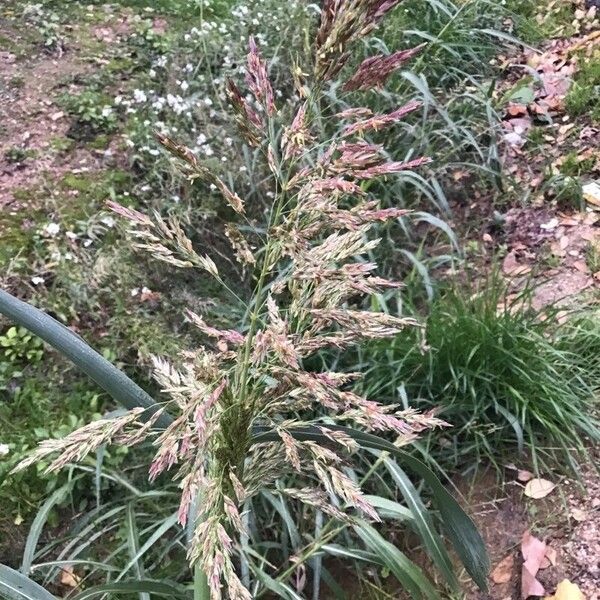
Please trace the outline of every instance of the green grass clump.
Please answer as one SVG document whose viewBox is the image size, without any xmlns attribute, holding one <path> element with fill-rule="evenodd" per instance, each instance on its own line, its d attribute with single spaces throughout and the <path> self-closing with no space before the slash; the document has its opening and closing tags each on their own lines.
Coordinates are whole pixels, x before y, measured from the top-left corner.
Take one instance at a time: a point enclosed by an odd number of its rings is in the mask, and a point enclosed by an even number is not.
<svg viewBox="0 0 600 600">
<path fill-rule="evenodd" d="M 503 454 L 517 450 L 529 455 L 536 470 L 560 456 L 575 468 L 575 454 L 585 451 L 585 436 L 600 440 L 598 422 L 590 414 L 598 374 L 596 349 L 600 327 L 600 319 L 590 317 L 586 327 L 581 320 L 558 326 L 552 310 L 536 311 L 531 308 L 528 291 L 509 301 L 500 282 L 494 277 L 475 292 L 470 289 L 452 289 L 439 296 L 432 305 L 422 333 L 408 331 L 397 337 L 391 345 L 370 348 L 366 357 L 372 365 L 366 379 L 369 395 L 378 398 L 404 398 L 416 409 L 441 409 L 441 416 L 453 427 L 446 432 L 444 443 L 439 445 L 439 433 L 431 438 L 430 453 L 441 462 L 468 468 L 476 467 L 482 459 L 500 466 Z"/>
<path fill-rule="evenodd" d="M 595 125 L 600 123 L 600 54 L 598 51 L 593 58 L 582 58 L 580 68 L 576 75 L 572 86 L 566 98 L 566 109 L 570 116 L 577 117 L 587 114 Z"/>
</svg>

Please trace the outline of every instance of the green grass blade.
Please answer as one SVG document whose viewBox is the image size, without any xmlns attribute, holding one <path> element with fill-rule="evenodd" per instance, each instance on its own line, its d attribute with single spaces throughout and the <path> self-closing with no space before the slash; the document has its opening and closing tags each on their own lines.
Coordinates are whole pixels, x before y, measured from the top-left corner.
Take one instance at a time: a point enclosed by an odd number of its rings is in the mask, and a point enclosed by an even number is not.
<svg viewBox="0 0 600 600">
<path fill-rule="evenodd" d="M 29 531 L 24 551 L 23 558 L 20 570 L 23 575 L 28 575 L 30 572 L 38 542 L 49 515 L 51 511 L 55 506 L 63 501 L 72 489 L 74 484 L 81 477 L 77 477 L 54 492 L 42 505 L 38 511 Z"/>
<path fill-rule="evenodd" d="M 287 600 L 304 600 L 301 596 L 294 591 L 290 586 L 274 579 L 260 567 L 252 563 L 250 564 L 251 568 L 256 578 L 265 588 L 274 593 L 276 597 L 283 598 Z"/>
<path fill-rule="evenodd" d="M 134 504 L 129 502 L 126 512 L 126 520 L 127 544 L 131 560 L 122 574 L 124 575 L 127 569 L 133 566 L 137 580 L 142 580 L 145 578 L 143 565 L 140 559 L 139 551 L 140 549 L 139 536 L 134 509 Z M 150 600 L 148 593 L 140 591 L 139 596 L 140 600 Z"/>
<path fill-rule="evenodd" d="M 179 514 L 175 513 L 165 519 L 156 530 L 140 548 L 138 539 L 137 541 L 137 535 L 132 541 L 135 543 L 129 548 L 132 549 L 137 546 L 137 551 L 133 554 L 131 556 L 130 562 L 122 569 L 120 579 L 133 567 L 136 567 L 136 576 L 140 568 L 140 560 L 166 532 L 177 524 Z M 130 518 L 129 514 L 127 520 L 129 524 Z M 131 518 L 134 518 L 134 514 Z"/>
<path fill-rule="evenodd" d="M 414 516 L 411 510 L 400 504 L 399 503 L 380 496 L 370 495 L 365 495 L 364 497 L 366 501 L 376 508 L 379 515 L 383 518 L 387 518 L 414 523 Z"/>
<path fill-rule="evenodd" d="M 140 407 L 146 408 L 149 415 L 159 408 L 154 399 L 122 372 L 89 346 L 85 341 L 58 321 L 33 306 L 14 297 L 5 291 L 0 289 L 0 312 L 13 321 L 26 328 L 52 346 L 82 370 L 119 403 L 129 409 Z M 164 414 L 157 421 L 158 427 L 167 427 L 171 421 L 168 415 Z"/>
<path fill-rule="evenodd" d="M 398 486 L 413 516 L 414 526 L 425 546 L 429 556 L 433 561 L 448 584 L 454 591 L 458 591 L 458 582 L 454 572 L 452 563 L 442 540 L 435 529 L 434 524 L 416 489 L 410 480 L 396 462 L 388 458 L 384 458 L 383 462 Z M 375 455 L 380 456 L 382 453 L 375 451 Z"/>
<path fill-rule="evenodd" d="M 387 568 L 398 580 L 414 600 L 426 597 L 430 600 L 440 600 L 440 596 L 419 567 L 411 561 L 397 548 L 392 544 L 388 542 L 372 527 L 365 523 L 352 526 L 370 551 L 377 556 L 380 563 Z"/>
<path fill-rule="evenodd" d="M 444 528 L 466 570 L 481 589 L 487 590 L 487 578 L 490 567 L 487 551 L 484 543 L 473 522 L 439 480 L 430 468 L 417 458 L 398 448 L 386 440 L 374 435 L 345 427 L 327 425 L 331 429 L 341 431 L 353 438 L 363 447 L 387 451 L 421 477 L 427 484 L 432 492 L 433 501 L 440 514 Z M 299 440 L 310 440 L 323 443 L 331 441 L 316 427 L 306 427 L 290 430 L 290 433 Z M 256 443 L 281 440 L 277 433 L 266 427 L 254 427 L 252 441 Z"/>
<path fill-rule="evenodd" d="M 9 600 L 56 600 L 56 598 L 39 585 L 24 575 L 4 565 L 0 565 L 0 596 Z"/>
<path fill-rule="evenodd" d="M 89 588 L 73 597 L 69 600 L 84 600 L 106 594 L 120 594 L 140 594 L 144 593 L 164 597 L 185 600 L 191 600 L 191 596 L 186 589 L 179 585 L 174 583 L 168 583 L 164 581 L 145 579 L 145 580 L 117 582 L 99 585 Z"/>
</svg>

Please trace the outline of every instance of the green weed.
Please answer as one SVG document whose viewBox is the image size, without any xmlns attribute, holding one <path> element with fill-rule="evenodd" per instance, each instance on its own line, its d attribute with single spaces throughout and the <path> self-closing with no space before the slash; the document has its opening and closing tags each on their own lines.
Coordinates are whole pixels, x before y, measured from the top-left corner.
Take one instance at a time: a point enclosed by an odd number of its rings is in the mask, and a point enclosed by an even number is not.
<svg viewBox="0 0 600 600">
<path fill-rule="evenodd" d="M 580 57 L 580 67 L 574 78 L 573 84 L 566 97 L 566 107 L 567 111 L 571 116 L 576 117 L 584 115 L 588 115 L 592 123 L 596 124 L 600 123 L 600 53 L 596 52 L 594 56 L 590 58 Z"/>
<path fill-rule="evenodd" d="M 474 290 L 469 287 L 446 290 L 434 301 L 425 320 L 423 335 L 410 332 L 399 335 L 390 346 L 367 347 L 361 357 L 370 364 L 366 388 L 370 396 L 405 401 L 415 408 L 441 408 L 441 416 L 453 427 L 446 432 L 445 443 L 440 444 L 432 438 L 426 446 L 435 459 L 473 470 L 483 460 L 500 466 L 503 454 L 518 451 L 530 457 L 536 470 L 546 461 L 567 460 L 567 464 L 575 466 L 573 455 L 584 450 L 587 435 L 596 441 L 600 435 L 597 422 L 591 415 L 598 370 L 592 357 L 582 358 L 577 355 L 577 346 L 592 343 L 583 327 L 556 324 L 552 310 L 536 311 L 531 308 L 529 292 L 524 292 L 515 297 L 508 296 L 496 276 Z M 599 326 L 595 318 L 595 336 Z"/>
</svg>

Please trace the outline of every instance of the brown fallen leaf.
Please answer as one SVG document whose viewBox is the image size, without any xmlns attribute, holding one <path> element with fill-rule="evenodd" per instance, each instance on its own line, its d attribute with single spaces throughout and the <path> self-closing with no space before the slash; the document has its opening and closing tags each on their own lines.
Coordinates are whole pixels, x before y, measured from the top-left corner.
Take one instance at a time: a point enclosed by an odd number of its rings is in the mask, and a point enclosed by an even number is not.
<svg viewBox="0 0 600 600">
<path fill-rule="evenodd" d="M 523 600 L 525 600 L 531 596 L 539 596 L 544 595 L 545 591 L 542 585 L 536 578 L 537 573 L 541 566 L 546 556 L 547 545 L 542 541 L 532 535 L 529 531 L 525 531 L 522 540 L 521 547 L 521 551 L 524 561 L 522 568 L 521 579 L 521 595 Z"/>
<path fill-rule="evenodd" d="M 562 250 L 564 250 L 569 246 L 570 240 L 569 236 L 565 235 L 562 235 L 559 241 L 559 245 Z"/>
<path fill-rule="evenodd" d="M 542 499 L 551 493 L 557 485 L 548 480 L 541 478 L 533 478 L 526 484 L 524 492 L 526 496 L 535 499 Z"/>
<path fill-rule="evenodd" d="M 587 515 L 585 511 L 582 510 L 577 508 L 573 508 L 571 511 L 571 515 L 573 519 L 579 522 L 583 522 L 587 519 Z"/>
<path fill-rule="evenodd" d="M 509 103 L 506 110 L 508 115 L 512 117 L 520 117 L 527 114 L 527 106 L 522 104 L 513 103 Z"/>
<path fill-rule="evenodd" d="M 532 596 L 542 596 L 545 594 L 545 590 L 542 585 L 525 565 L 523 564 L 521 584 L 521 596 L 522 600 L 526 600 Z"/>
<path fill-rule="evenodd" d="M 517 478 L 519 482 L 525 483 L 529 481 L 534 477 L 533 473 L 530 472 L 526 470 L 519 470 L 517 474 Z"/>
<path fill-rule="evenodd" d="M 553 548 L 551 546 L 547 546 L 546 552 L 545 556 L 553 567 L 557 564 L 557 551 Z"/>
<path fill-rule="evenodd" d="M 546 554 L 547 547 L 546 543 L 533 536 L 529 530 L 526 530 L 523 535 L 521 545 L 521 551 L 524 561 L 534 563 L 532 564 L 537 564 L 536 571 Z"/>
<path fill-rule="evenodd" d="M 585 262 L 586 261 L 580 260 L 578 260 L 573 262 L 573 267 L 578 271 L 582 273 L 589 273 L 589 268 Z"/>
<path fill-rule="evenodd" d="M 507 254 L 503 261 L 502 268 L 503 271 L 506 275 L 513 276 L 523 275 L 528 273 L 531 271 L 531 267 L 526 265 L 519 264 L 516 258 L 515 250 L 513 250 Z"/>
<path fill-rule="evenodd" d="M 66 586 L 75 588 L 79 585 L 81 581 L 81 577 L 75 574 L 73 566 L 67 565 L 61 569 L 60 576 L 59 580 L 61 584 Z"/>
<path fill-rule="evenodd" d="M 491 574 L 491 578 L 494 583 L 499 584 L 507 583 L 511 580 L 512 576 L 512 572 L 514 565 L 514 554 L 509 554 L 495 567 Z"/>
<path fill-rule="evenodd" d="M 592 205 L 600 207 L 600 183 L 594 181 L 587 184 L 582 187 L 583 195 L 585 200 Z"/>
</svg>

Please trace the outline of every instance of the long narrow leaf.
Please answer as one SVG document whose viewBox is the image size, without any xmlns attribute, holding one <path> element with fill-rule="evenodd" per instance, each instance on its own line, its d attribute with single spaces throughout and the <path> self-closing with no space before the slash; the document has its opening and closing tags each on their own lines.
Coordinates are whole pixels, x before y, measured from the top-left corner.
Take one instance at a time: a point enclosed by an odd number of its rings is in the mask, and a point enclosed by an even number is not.
<svg viewBox="0 0 600 600">
<path fill-rule="evenodd" d="M 431 600 L 440 600 L 440 596 L 419 567 L 411 561 L 397 548 L 392 543 L 388 542 L 372 527 L 365 523 L 361 523 L 353 527 L 368 549 L 378 557 L 379 562 L 390 570 L 414 600 L 425 598 Z"/>
<path fill-rule="evenodd" d="M 56 600 L 56 598 L 39 585 L 24 575 L 4 565 L 0 565 L 0 597 L 6 598 L 10 600 Z"/>
<path fill-rule="evenodd" d="M 71 598 L 71 600 L 84 600 L 106 594 L 137 594 L 146 593 L 154 595 L 185 600 L 191 600 L 191 595 L 180 585 L 173 583 L 168 583 L 161 581 L 146 579 L 147 580 L 129 581 L 124 581 L 105 584 L 92 587 Z"/>
<path fill-rule="evenodd" d="M 398 448 L 386 440 L 371 434 L 346 427 L 327 425 L 330 429 L 341 431 L 350 436 L 364 447 L 387 451 L 421 477 L 431 489 L 433 500 L 440 514 L 444 528 L 466 570 L 480 588 L 486 590 L 490 565 L 486 547 L 477 529 L 472 521 L 427 465 L 405 451 Z M 310 440 L 322 443 L 332 443 L 316 426 L 289 430 L 291 435 L 300 440 Z M 253 430 L 252 438 L 255 443 L 280 441 L 278 434 L 269 428 L 256 426 Z"/>
<path fill-rule="evenodd" d="M 81 477 L 77 477 L 54 492 L 43 504 L 38 511 L 29 531 L 24 551 L 23 558 L 20 570 L 23 575 L 29 575 L 33 561 L 38 541 L 50 513 L 53 508 L 64 500 L 73 487 L 76 480 Z"/>
<path fill-rule="evenodd" d="M 58 321 L 33 306 L 14 297 L 4 290 L 0 290 L 0 312 L 13 321 L 24 327 L 51 345 L 88 375 L 118 402 L 129 409 L 140 407 L 147 409 L 148 415 L 153 414 L 159 407 L 152 397 L 143 390 L 121 371 L 94 350 L 81 338 Z M 167 427 L 171 421 L 168 415 L 164 414 L 157 421 L 158 427 Z"/>
<path fill-rule="evenodd" d="M 178 521 L 178 513 L 174 513 L 165 519 L 151 536 L 147 540 L 142 546 L 137 549 L 136 553 L 132 555 L 129 563 L 122 569 L 121 576 L 128 572 L 130 568 L 138 563 L 141 559 L 167 531 L 176 525 Z M 139 540 L 137 545 L 139 546 Z"/>
<path fill-rule="evenodd" d="M 456 591 L 458 587 L 458 582 L 454 572 L 452 563 L 442 540 L 435 529 L 433 522 L 427 510 L 423 504 L 417 491 L 408 477 L 399 467 L 395 461 L 385 457 L 383 462 L 400 490 L 412 513 L 414 526 L 425 546 L 429 555 L 449 585 Z M 375 455 L 381 455 L 380 451 L 375 451 Z"/>
<path fill-rule="evenodd" d="M 137 580 L 142 580 L 145 578 L 143 564 L 139 552 L 140 543 L 139 542 L 139 534 L 134 509 L 134 503 L 130 502 L 127 507 L 126 512 L 126 521 L 127 543 L 131 560 L 127 567 L 133 567 Z M 151 600 L 147 592 L 140 592 L 139 595 L 140 600 Z"/>
</svg>

